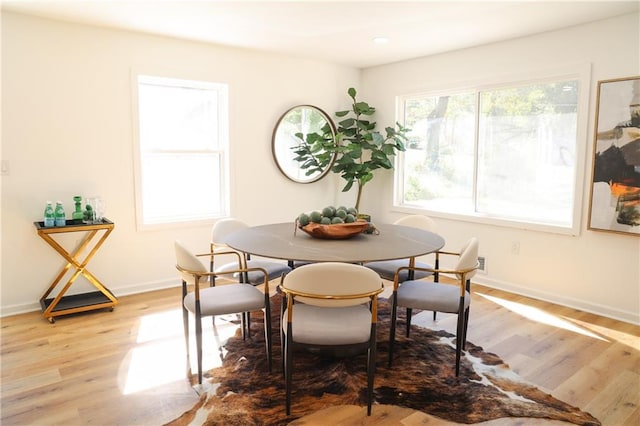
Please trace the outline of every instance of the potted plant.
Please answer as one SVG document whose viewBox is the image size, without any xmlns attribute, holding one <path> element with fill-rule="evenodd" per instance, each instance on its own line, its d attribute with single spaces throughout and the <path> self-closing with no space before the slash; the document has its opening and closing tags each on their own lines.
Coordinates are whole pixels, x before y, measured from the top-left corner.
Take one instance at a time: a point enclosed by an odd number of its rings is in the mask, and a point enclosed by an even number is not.
<svg viewBox="0 0 640 426">
<path fill-rule="evenodd" d="M 374 115 L 376 109 L 367 103 L 356 99 L 357 91 L 353 88 L 349 88 L 347 93 L 352 100 L 351 109 L 334 113 L 340 120 L 337 124 L 337 133 L 334 143 L 329 139 L 320 137 L 305 141 L 295 148 L 296 160 L 312 171 L 326 167 L 333 155 L 317 155 L 318 153 L 327 154 L 335 154 L 335 160 L 331 169 L 334 173 L 338 173 L 347 182 L 341 191 L 346 192 L 357 184 L 357 197 L 354 207 L 359 211 L 363 187 L 372 180 L 376 169 L 393 169 L 392 157 L 399 151 L 405 151 L 406 134 L 410 129 L 403 127 L 400 123 L 396 123 L 396 127 L 385 127 L 385 136 L 376 130 L 376 121 L 370 121 L 370 117 Z"/>
<path fill-rule="evenodd" d="M 338 123 L 338 140 L 335 146 L 337 156 L 332 171 L 339 174 L 347 182 L 341 191 L 346 192 L 350 190 L 354 184 L 357 185 L 357 195 L 355 209 L 359 210 L 363 187 L 372 180 L 376 169 L 393 169 L 393 156 L 399 151 L 405 151 L 406 133 L 410 130 L 397 123 L 395 127 L 385 127 L 385 137 L 376 129 L 376 122 L 369 119 L 375 112 L 375 108 L 366 103 L 356 99 L 357 91 L 353 88 L 348 88 L 348 94 L 352 101 L 351 110 L 339 111 L 335 113 L 338 118 L 343 118 Z"/>
</svg>

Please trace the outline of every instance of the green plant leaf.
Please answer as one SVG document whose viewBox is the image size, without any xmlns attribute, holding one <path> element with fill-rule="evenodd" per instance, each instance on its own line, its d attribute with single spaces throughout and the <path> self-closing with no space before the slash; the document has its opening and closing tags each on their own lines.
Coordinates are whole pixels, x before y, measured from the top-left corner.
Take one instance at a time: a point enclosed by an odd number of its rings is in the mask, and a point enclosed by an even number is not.
<svg viewBox="0 0 640 426">
<path fill-rule="evenodd" d="M 384 144 L 385 140 L 380 133 L 376 132 L 372 132 L 374 133 L 371 133 L 372 138 L 372 142 L 377 146 L 382 146 L 380 145 Z"/>
<path fill-rule="evenodd" d="M 356 123 L 357 128 L 358 128 L 361 130 L 368 130 L 369 128 L 369 124 L 367 121 L 359 120 Z"/>
<path fill-rule="evenodd" d="M 375 108 L 371 107 L 368 103 L 364 102 L 357 102 L 353 104 L 353 109 L 356 114 L 369 115 L 373 115 L 375 112 Z"/>
<path fill-rule="evenodd" d="M 353 118 L 348 118 L 339 122 L 339 126 L 342 128 L 350 128 L 356 125 L 356 120 Z"/>
<path fill-rule="evenodd" d="M 374 178 L 372 173 L 367 173 L 361 177 L 359 182 L 361 186 L 363 186 Z"/>
<path fill-rule="evenodd" d="M 348 160 L 349 158 L 354 159 L 359 159 L 362 155 L 362 151 L 359 146 L 358 148 L 349 151 L 348 154 L 349 155 L 344 155 L 343 157 Z"/>
<path fill-rule="evenodd" d="M 395 152 L 396 148 L 395 144 L 383 144 L 381 148 L 381 149 L 386 156 L 391 156 L 395 155 Z"/>
</svg>

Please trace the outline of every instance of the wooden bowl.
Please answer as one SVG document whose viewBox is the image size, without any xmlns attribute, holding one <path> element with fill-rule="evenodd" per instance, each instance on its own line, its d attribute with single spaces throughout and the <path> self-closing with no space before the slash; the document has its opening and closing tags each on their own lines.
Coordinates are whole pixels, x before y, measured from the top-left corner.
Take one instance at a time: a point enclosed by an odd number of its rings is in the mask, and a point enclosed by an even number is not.
<svg viewBox="0 0 640 426">
<path fill-rule="evenodd" d="M 325 225 L 314 223 L 310 223 L 304 226 L 300 226 L 300 229 L 313 237 L 323 239 L 345 239 L 350 238 L 364 231 L 369 228 L 370 224 L 369 222 L 362 220 L 358 220 L 351 223 L 344 223 Z"/>
</svg>

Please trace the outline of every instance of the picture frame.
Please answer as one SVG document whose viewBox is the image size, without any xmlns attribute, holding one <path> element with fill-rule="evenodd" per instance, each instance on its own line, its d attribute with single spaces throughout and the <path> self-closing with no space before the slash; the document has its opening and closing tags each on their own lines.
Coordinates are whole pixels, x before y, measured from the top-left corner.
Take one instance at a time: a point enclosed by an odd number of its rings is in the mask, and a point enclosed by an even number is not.
<svg viewBox="0 0 640 426">
<path fill-rule="evenodd" d="M 640 76 L 629 77 L 598 81 L 595 120 L 588 226 L 588 230 L 611 232 L 621 234 L 640 236 Z"/>
</svg>

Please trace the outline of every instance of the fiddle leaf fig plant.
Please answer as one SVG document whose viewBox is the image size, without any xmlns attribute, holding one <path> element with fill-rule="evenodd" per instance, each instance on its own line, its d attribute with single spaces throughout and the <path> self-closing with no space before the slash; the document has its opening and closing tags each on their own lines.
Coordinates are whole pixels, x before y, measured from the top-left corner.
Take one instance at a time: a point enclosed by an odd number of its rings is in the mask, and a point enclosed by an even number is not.
<svg viewBox="0 0 640 426">
<path fill-rule="evenodd" d="M 314 133 L 305 135 L 301 133 L 295 134 L 301 143 L 293 148 L 295 154 L 294 158 L 308 174 L 323 170 L 334 160 L 331 170 L 339 174 L 347 182 L 342 191 L 347 192 L 356 184 L 357 194 L 355 209 L 359 211 L 363 187 L 372 180 L 376 169 L 393 169 L 393 157 L 397 151 L 405 151 L 406 133 L 411 130 L 404 127 L 398 122 L 395 127 L 386 127 L 384 135 L 376 130 L 376 123 L 369 118 L 375 114 L 375 108 L 366 103 L 356 99 L 357 91 L 353 88 L 349 88 L 347 93 L 352 100 L 351 110 L 339 111 L 334 114 L 341 120 L 337 124 L 337 130 L 335 141 L 329 134 L 329 128 L 323 128 L 323 134 Z"/>
<path fill-rule="evenodd" d="M 410 130 L 399 123 L 394 127 L 385 127 L 385 136 L 376 130 L 376 123 L 369 118 L 375 114 L 375 108 L 366 103 L 356 99 L 357 91 L 353 88 L 348 88 L 348 94 L 352 101 L 351 110 L 339 111 L 335 113 L 338 118 L 342 118 L 337 127 L 337 140 L 334 146 L 337 156 L 331 171 L 339 174 L 347 182 L 341 191 L 346 192 L 357 184 L 357 195 L 355 208 L 359 211 L 363 187 L 372 180 L 376 169 L 393 169 L 393 157 L 397 151 L 405 151 L 406 133 Z"/>
</svg>

